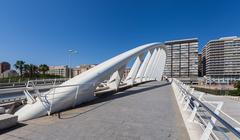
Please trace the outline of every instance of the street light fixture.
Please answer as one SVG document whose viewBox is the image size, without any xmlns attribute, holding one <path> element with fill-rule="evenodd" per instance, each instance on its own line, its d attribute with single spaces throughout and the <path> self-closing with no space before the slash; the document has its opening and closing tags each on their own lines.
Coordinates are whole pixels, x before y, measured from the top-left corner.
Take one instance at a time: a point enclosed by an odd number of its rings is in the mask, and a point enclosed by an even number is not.
<svg viewBox="0 0 240 140">
<path fill-rule="evenodd" d="M 69 57 L 69 76 L 67 77 L 71 78 L 71 57 L 73 54 L 77 54 L 78 52 L 78 51 L 70 49 L 69 51 L 68 49 Z"/>
</svg>

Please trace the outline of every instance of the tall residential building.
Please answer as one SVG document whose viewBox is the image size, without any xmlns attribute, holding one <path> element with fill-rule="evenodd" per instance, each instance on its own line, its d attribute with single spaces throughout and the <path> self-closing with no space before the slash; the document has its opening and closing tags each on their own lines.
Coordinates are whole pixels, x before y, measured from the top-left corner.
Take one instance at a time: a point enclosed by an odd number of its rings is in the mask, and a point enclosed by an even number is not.
<svg viewBox="0 0 240 140">
<path fill-rule="evenodd" d="M 49 66 L 49 70 L 46 72 L 47 74 L 56 75 L 67 78 L 69 77 L 69 70 L 68 66 L 64 65 L 66 66 Z"/>
<path fill-rule="evenodd" d="M 206 60 L 206 75 L 209 80 L 208 81 L 212 83 L 230 83 L 233 81 L 240 80 L 240 38 L 235 36 L 231 37 L 224 37 L 216 40 L 212 40 L 207 43 L 207 44 L 204 48 Z"/>
<path fill-rule="evenodd" d="M 178 78 L 184 82 L 187 83 L 197 83 L 198 71 L 198 39 L 196 38 L 192 38 L 190 39 L 176 40 L 170 41 L 166 41 L 165 43 L 167 50 L 167 55 L 166 64 L 164 72 L 167 77 L 171 77 Z"/>
<path fill-rule="evenodd" d="M 198 55 L 198 77 L 202 77 L 203 75 L 203 69 L 202 66 L 203 68 L 202 61 L 202 55 L 200 52 Z"/>
<path fill-rule="evenodd" d="M 10 70 L 11 66 L 8 62 L 1 62 L 0 65 L 0 74 L 8 70 Z"/>
<path fill-rule="evenodd" d="M 206 74 L 206 48 L 204 47 L 202 51 L 202 57 L 201 55 L 202 59 L 201 57 L 201 63 L 202 67 L 200 68 L 202 68 L 201 73 L 202 71 L 202 75 L 200 76 L 205 76 Z"/>
</svg>

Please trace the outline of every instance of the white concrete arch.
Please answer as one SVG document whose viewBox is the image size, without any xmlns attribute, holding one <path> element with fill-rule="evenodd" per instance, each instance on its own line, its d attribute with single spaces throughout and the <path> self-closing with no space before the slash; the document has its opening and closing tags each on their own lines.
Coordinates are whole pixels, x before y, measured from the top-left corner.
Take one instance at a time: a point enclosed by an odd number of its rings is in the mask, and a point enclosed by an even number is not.
<svg viewBox="0 0 240 140">
<path fill-rule="evenodd" d="M 95 98 L 94 93 L 97 86 L 104 81 L 111 79 L 106 83 L 109 87 L 117 90 L 123 74 L 123 71 L 128 63 L 131 59 L 136 58 L 131 70 L 125 81 L 128 84 L 134 84 L 134 82 L 142 82 L 144 77 L 144 81 L 155 79 L 159 79 L 162 75 L 162 69 L 164 69 L 166 57 L 165 48 L 164 44 L 158 43 L 151 43 L 144 45 L 140 46 L 121 54 L 112 58 L 77 76 L 65 82 L 58 87 L 54 88 L 47 92 L 38 95 L 38 98 L 33 102 L 25 105 L 14 114 L 18 116 L 18 121 L 22 121 L 31 119 L 46 115 L 49 113 L 54 113 L 91 100 Z M 159 65 L 157 67 L 153 65 Z M 160 70 L 157 68 L 163 68 Z M 144 58 L 144 53 L 146 55 Z"/>
</svg>

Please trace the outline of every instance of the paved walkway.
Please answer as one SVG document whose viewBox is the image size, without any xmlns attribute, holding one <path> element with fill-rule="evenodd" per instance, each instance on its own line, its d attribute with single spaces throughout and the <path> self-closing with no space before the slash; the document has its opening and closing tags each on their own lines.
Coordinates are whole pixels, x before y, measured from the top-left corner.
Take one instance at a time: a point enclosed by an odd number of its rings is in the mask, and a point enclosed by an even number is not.
<svg viewBox="0 0 240 140">
<path fill-rule="evenodd" d="M 101 98 L 87 105 L 78 108 L 63 112 L 59 120 L 55 115 L 54 117 L 48 116 L 26 122 L 23 126 L 0 135 L 0 140 L 8 140 L 17 139 L 26 140 L 24 139 L 33 140 L 69 140 L 67 139 L 76 140 L 143 140 L 160 140 L 158 139 L 167 140 L 187 140 L 189 137 L 176 102 L 173 92 L 170 85 L 164 85 L 164 83 L 158 82 L 152 82 L 137 86 L 106 98 Z"/>
</svg>

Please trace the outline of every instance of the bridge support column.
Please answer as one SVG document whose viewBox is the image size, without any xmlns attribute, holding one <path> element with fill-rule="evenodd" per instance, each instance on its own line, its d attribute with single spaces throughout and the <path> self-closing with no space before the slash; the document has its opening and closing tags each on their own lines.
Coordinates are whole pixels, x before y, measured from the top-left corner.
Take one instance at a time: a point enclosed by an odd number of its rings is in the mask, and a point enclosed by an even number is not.
<svg viewBox="0 0 240 140">
<path fill-rule="evenodd" d="M 148 64 L 151 57 L 152 53 L 149 49 L 145 57 L 145 59 L 144 59 L 142 64 L 137 74 L 136 79 L 137 77 L 137 82 L 141 83 L 145 72 Z"/>
<path fill-rule="evenodd" d="M 109 80 L 107 84 L 108 85 L 110 89 L 115 89 L 117 92 L 119 88 L 119 85 L 123 76 L 123 75 L 126 65 L 125 65 L 119 69 L 115 72 L 113 73 Z"/>
<path fill-rule="evenodd" d="M 157 64 L 156 62 L 155 67 L 153 77 L 157 78 L 155 79 L 159 81 L 163 78 L 162 77 L 164 69 L 164 67 L 160 67 L 164 64 L 162 63 L 165 63 L 166 58 L 165 55 L 167 54 L 164 54 L 164 50 L 163 49 L 159 49 L 159 55 L 157 59 Z"/>
<path fill-rule="evenodd" d="M 138 55 L 128 75 L 126 79 L 126 83 L 129 85 L 133 85 L 135 81 L 136 75 L 137 77 L 137 72 L 138 72 L 140 67 L 142 63 L 143 54 L 139 56 Z"/>
<path fill-rule="evenodd" d="M 150 75 L 153 65 L 157 52 L 157 48 L 155 48 L 151 57 L 147 66 L 146 70 L 144 74 L 144 81 L 150 80 Z"/>
<path fill-rule="evenodd" d="M 157 69 L 159 69 L 158 63 L 160 58 L 160 54 L 161 56 L 160 52 L 161 54 L 160 50 L 161 52 L 160 47 L 157 51 L 156 57 L 155 57 L 154 61 L 150 75 L 150 76 L 152 79 L 156 79 L 156 74 L 157 76 L 156 72 L 157 74 Z"/>
</svg>

